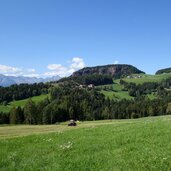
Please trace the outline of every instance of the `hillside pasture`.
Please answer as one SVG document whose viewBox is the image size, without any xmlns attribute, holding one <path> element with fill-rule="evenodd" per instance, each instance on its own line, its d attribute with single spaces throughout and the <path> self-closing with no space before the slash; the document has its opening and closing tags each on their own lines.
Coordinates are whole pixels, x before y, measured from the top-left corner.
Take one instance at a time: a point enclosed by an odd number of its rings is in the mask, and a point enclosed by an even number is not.
<svg viewBox="0 0 171 171">
<path fill-rule="evenodd" d="M 101 93 L 105 95 L 105 97 L 109 98 L 110 99 L 120 100 L 123 99 L 132 99 L 134 98 L 130 96 L 127 91 L 117 91 L 119 92 L 108 91 L 102 90 Z"/>
<path fill-rule="evenodd" d="M 100 92 L 105 95 L 106 98 L 118 100 L 124 99 L 128 99 L 129 100 L 134 98 L 130 96 L 128 92 L 129 91 L 124 91 L 123 88 L 123 86 L 118 83 L 116 85 L 116 83 L 114 84 L 107 85 L 101 86 L 97 86 L 102 89 L 100 91 Z"/>
<path fill-rule="evenodd" d="M 24 106 L 29 98 L 26 98 L 28 99 L 13 101 L 8 104 L 9 105 L 3 106 L 5 105 L 0 105 L 0 112 L 9 112 L 12 107 L 18 107 L 16 106 L 24 107 Z M 43 100 L 48 97 L 50 96 L 46 94 L 42 94 L 44 95 L 36 96 L 32 97 L 31 99 L 36 103 L 37 103 Z"/>
<path fill-rule="evenodd" d="M 101 88 L 100 92 L 106 96 L 106 98 L 114 99 L 116 100 L 127 99 L 129 100 L 134 99 L 133 97 L 129 95 L 128 91 L 124 91 L 123 88 L 125 88 L 121 85 L 120 84 L 120 79 L 116 79 L 118 80 L 113 80 L 114 82 L 114 84 L 99 86 L 97 87 Z M 167 73 L 167 74 L 154 75 L 140 74 L 133 74 L 132 77 L 134 78 L 124 78 L 121 80 L 123 80 L 129 83 L 142 84 L 148 82 L 161 82 L 163 80 L 171 77 L 171 73 Z M 156 95 L 152 94 L 147 94 L 147 96 L 149 99 L 153 99 L 157 98 Z"/>
<path fill-rule="evenodd" d="M 138 84 L 142 84 L 146 82 L 161 82 L 163 80 L 171 77 L 171 73 L 167 73 L 167 74 L 152 75 L 144 74 L 136 74 L 132 76 L 134 77 L 139 76 L 142 78 L 123 78 L 124 81 L 129 82 L 135 83 Z M 121 80 L 116 80 L 116 82 L 118 82 Z"/>
</svg>

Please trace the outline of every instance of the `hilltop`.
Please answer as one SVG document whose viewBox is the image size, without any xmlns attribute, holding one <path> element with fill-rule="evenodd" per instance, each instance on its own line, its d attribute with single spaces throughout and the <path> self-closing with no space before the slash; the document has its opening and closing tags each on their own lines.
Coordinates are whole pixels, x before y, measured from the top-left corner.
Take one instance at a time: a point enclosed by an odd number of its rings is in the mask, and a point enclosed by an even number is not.
<svg viewBox="0 0 171 171">
<path fill-rule="evenodd" d="M 92 75 L 108 75 L 114 78 L 118 78 L 126 76 L 132 74 L 144 74 L 146 73 L 142 71 L 131 65 L 121 64 L 115 64 L 117 65 L 113 64 L 115 65 L 107 65 L 92 67 L 87 67 L 73 73 L 72 76 L 73 77 L 79 76 Z"/>
<path fill-rule="evenodd" d="M 131 65 L 121 64 L 119 64 L 115 65 L 107 65 L 91 67 L 87 67 L 79 70 L 73 73 L 71 76 L 60 79 L 58 82 L 73 81 L 79 84 L 90 85 L 88 84 L 93 84 L 96 86 L 100 85 L 111 84 L 113 83 L 113 79 L 120 79 L 133 74 L 144 74 L 146 73 L 142 71 Z"/>
<path fill-rule="evenodd" d="M 156 75 L 161 74 L 171 73 L 171 68 L 164 68 L 166 69 L 161 69 L 156 72 Z"/>
</svg>

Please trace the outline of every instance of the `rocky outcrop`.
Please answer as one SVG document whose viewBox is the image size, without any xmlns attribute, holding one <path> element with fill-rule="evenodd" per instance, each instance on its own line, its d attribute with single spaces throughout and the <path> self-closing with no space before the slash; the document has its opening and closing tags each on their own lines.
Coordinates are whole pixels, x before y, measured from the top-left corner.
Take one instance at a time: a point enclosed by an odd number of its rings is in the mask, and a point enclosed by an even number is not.
<svg viewBox="0 0 171 171">
<path fill-rule="evenodd" d="M 137 74 L 144 73 L 144 72 L 131 65 L 119 64 L 115 65 L 108 65 L 92 67 L 87 67 L 73 73 L 72 76 L 73 77 L 88 75 L 94 75 L 92 74 L 101 75 L 108 75 L 113 77 L 114 78 L 120 78 L 124 76 L 126 76 L 132 74 Z"/>
</svg>

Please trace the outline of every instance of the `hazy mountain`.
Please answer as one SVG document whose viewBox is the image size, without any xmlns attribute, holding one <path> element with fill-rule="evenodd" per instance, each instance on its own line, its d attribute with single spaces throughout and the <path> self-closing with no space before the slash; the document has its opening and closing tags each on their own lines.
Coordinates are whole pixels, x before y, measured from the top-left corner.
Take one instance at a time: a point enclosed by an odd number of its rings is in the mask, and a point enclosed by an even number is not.
<svg viewBox="0 0 171 171">
<path fill-rule="evenodd" d="M 5 86 L 3 87 L 9 86 L 13 84 L 17 84 L 26 83 L 30 84 L 42 82 L 46 83 L 44 82 L 56 81 L 60 79 L 60 77 L 58 76 L 51 77 L 45 78 L 28 77 L 20 76 L 17 77 L 13 76 L 9 76 L 1 75 L 0 73 L 0 86 Z"/>
</svg>

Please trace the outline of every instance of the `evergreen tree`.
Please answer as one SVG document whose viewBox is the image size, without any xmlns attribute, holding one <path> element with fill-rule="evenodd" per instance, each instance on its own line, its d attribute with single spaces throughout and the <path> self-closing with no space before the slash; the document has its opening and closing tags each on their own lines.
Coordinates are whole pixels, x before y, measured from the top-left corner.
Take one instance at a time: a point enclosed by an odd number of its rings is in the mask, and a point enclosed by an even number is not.
<svg viewBox="0 0 171 171">
<path fill-rule="evenodd" d="M 10 111 L 10 124 L 17 124 L 17 112 L 16 107 L 13 107 Z"/>
<path fill-rule="evenodd" d="M 29 99 L 26 104 L 25 103 L 24 109 L 25 123 L 28 124 L 37 124 L 37 112 L 35 103 L 30 99 Z"/>
</svg>

